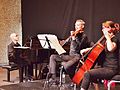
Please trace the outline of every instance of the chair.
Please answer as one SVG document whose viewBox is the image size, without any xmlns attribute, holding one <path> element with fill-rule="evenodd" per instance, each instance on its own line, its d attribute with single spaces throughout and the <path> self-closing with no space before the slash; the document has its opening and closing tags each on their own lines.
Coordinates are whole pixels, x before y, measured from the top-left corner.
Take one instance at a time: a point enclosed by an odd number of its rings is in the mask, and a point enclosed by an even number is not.
<svg viewBox="0 0 120 90">
<path fill-rule="evenodd" d="M 120 83 L 120 74 L 119 74 L 117 75 L 116 75 L 109 81 L 107 87 L 108 85 L 108 90 L 110 90 L 111 84 L 114 83 Z"/>
<path fill-rule="evenodd" d="M 18 68 L 17 64 L 16 64 L 12 62 L 11 62 L 7 65 L 3 65 L 2 68 L 7 70 L 7 80 L 5 80 L 3 81 L 11 82 L 10 77 L 11 76 L 10 73 L 11 71 L 15 70 L 19 69 Z"/>
<path fill-rule="evenodd" d="M 64 83 L 65 85 L 65 72 L 68 73 L 64 70 L 64 66 L 61 65 L 60 70 L 60 71 L 59 84 L 59 85 L 61 88 Z M 76 90 L 77 86 L 74 82 L 73 85 L 73 90 Z"/>
</svg>

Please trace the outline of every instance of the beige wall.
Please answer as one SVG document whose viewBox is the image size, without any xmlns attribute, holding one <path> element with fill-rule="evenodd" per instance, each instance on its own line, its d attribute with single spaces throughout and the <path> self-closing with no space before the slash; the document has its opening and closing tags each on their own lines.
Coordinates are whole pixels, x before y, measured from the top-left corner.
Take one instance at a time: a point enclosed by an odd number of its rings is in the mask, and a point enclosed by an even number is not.
<svg viewBox="0 0 120 90">
<path fill-rule="evenodd" d="M 8 62 L 7 57 L 7 46 L 10 42 L 10 40 L 9 35 L 14 32 L 19 34 L 20 36 L 20 44 L 22 41 L 21 42 L 22 38 L 22 34 L 21 21 L 21 0 L 0 0 L 0 63 L 4 63 Z"/>
</svg>

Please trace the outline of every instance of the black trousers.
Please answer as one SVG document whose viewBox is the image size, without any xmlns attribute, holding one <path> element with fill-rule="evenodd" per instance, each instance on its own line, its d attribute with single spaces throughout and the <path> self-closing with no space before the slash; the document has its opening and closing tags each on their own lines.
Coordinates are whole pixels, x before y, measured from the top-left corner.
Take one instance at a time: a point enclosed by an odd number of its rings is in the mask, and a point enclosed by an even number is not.
<svg viewBox="0 0 120 90">
<path fill-rule="evenodd" d="M 68 69 L 70 67 L 78 61 L 79 61 L 80 57 L 79 55 L 72 55 L 74 56 L 68 55 L 60 55 L 54 54 L 50 56 L 49 68 L 49 72 L 53 74 L 57 73 L 56 72 L 56 68 L 57 62 L 63 62 L 61 63 L 64 67 L 64 69 Z"/>
<path fill-rule="evenodd" d="M 85 73 L 81 84 L 81 88 L 85 88 L 83 89 L 88 90 L 90 82 L 96 82 L 98 78 L 99 79 L 102 80 L 107 79 L 108 80 L 112 78 L 116 73 L 117 75 L 117 71 L 109 68 L 104 67 L 106 68 L 102 68 L 92 69 L 90 70 Z"/>
</svg>

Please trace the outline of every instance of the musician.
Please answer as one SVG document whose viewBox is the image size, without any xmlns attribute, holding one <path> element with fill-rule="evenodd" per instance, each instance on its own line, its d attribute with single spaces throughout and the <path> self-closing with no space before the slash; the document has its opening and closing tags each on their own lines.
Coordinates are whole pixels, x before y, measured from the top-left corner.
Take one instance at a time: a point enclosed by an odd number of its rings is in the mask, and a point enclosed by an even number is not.
<svg viewBox="0 0 120 90">
<path fill-rule="evenodd" d="M 118 63 L 119 57 L 118 59 L 119 55 L 119 46 L 118 44 L 119 42 L 115 35 L 116 31 L 119 30 L 119 25 L 115 23 L 112 21 L 106 21 L 102 23 L 102 31 L 104 36 L 106 40 L 105 44 L 105 48 L 103 52 L 102 53 L 104 54 L 104 58 L 101 58 L 104 60 L 102 60 L 103 62 L 102 67 L 98 68 L 94 69 L 96 68 L 90 70 L 86 72 L 85 73 L 82 81 L 81 88 L 80 90 L 88 90 L 90 82 L 97 82 L 97 79 L 101 79 L 102 80 L 107 79 L 107 80 L 112 78 L 115 74 L 117 74 L 119 70 L 118 71 L 118 67 L 119 61 Z M 80 53 L 83 54 L 88 51 L 92 49 L 91 48 L 87 48 L 82 50 L 81 49 Z"/>
<path fill-rule="evenodd" d="M 55 80 L 56 78 L 56 63 L 58 62 L 62 62 L 61 64 L 63 65 L 65 70 L 66 70 L 72 66 L 73 64 L 77 63 L 81 56 L 80 55 L 80 50 L 84 48 L 88 47 L 92 45 L 91 41 L 90 43 L 85 33 L 84 32 L 84 28 L 85 22 L 83 20 L 79 19 L 77 21 L 76 19 L 75 26 L 75 30 L 73 31 L 71 31 L 71 36 L 67 39 L 65 41 L 66 43 L 70 43 L 70 48 L 69 55 L 62 54 L 60 55 L 54 54 L 50 56 L 49 69 L 49 78 L 50 78 L 49 80 L 57 81 Z M 71 70 L 72 71 L 67 73 L 69 73 L 71 78 L 72 78 L 75 72 L 75 70 L 72 70 L 74 68 L 71 68 Z"/>
<path fill-rule="evenodd" d="M 14 46 L 15 47 L 22 46 L 17 42 L 19 41 L 19 37 L 18 34 L 14 33 L 13 32 L 10 36 L 11 41 L 12 41 L 8 46 L 8 57 L 9 63 L 10 65 L 17 64 L 18 68 L 19 68 L 19 72 L 20 82 L 23 82 L 23 71 L 25 66 L 28 66 L 28 64 L 26 60 L 25 61 L 26 57 L 23 57 L 21 50 L 15 50 Z M 29 72 L 30 70 L 29 69 L 32 69 L 28 67 L 28 70 Z M 31 74 L 28 72 L 29 76 Z"/>
</svg>

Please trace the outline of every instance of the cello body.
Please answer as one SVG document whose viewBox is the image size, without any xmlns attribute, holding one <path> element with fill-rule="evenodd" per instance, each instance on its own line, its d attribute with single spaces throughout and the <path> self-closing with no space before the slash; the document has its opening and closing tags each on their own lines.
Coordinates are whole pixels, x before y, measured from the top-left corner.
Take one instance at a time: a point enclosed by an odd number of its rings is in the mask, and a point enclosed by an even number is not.
<svg viewBox="0 0 120 90">
<path fill-rule="evenodd" d="M 104 46 L 105 42 L 104 44 L 105 41 L 104 38 L 105 40 L 104 35 L 102 38 L 101 36 L 101 39 L 94 45 L 92 49 L 89 53 L 84 63 L 78 70 L 75 74 L 73 78 L 72 77 L 72 81 L 78 85 L 79 85 L 79 84 L 83 78 L 85 72 L 89 70 L 90 70 L 97 58 L 104 49 L 105 48 L 105 44 Z M 102 41 L 104 40 L 104 41 L 104 42 L 100 42 Z"/>
</svg>

